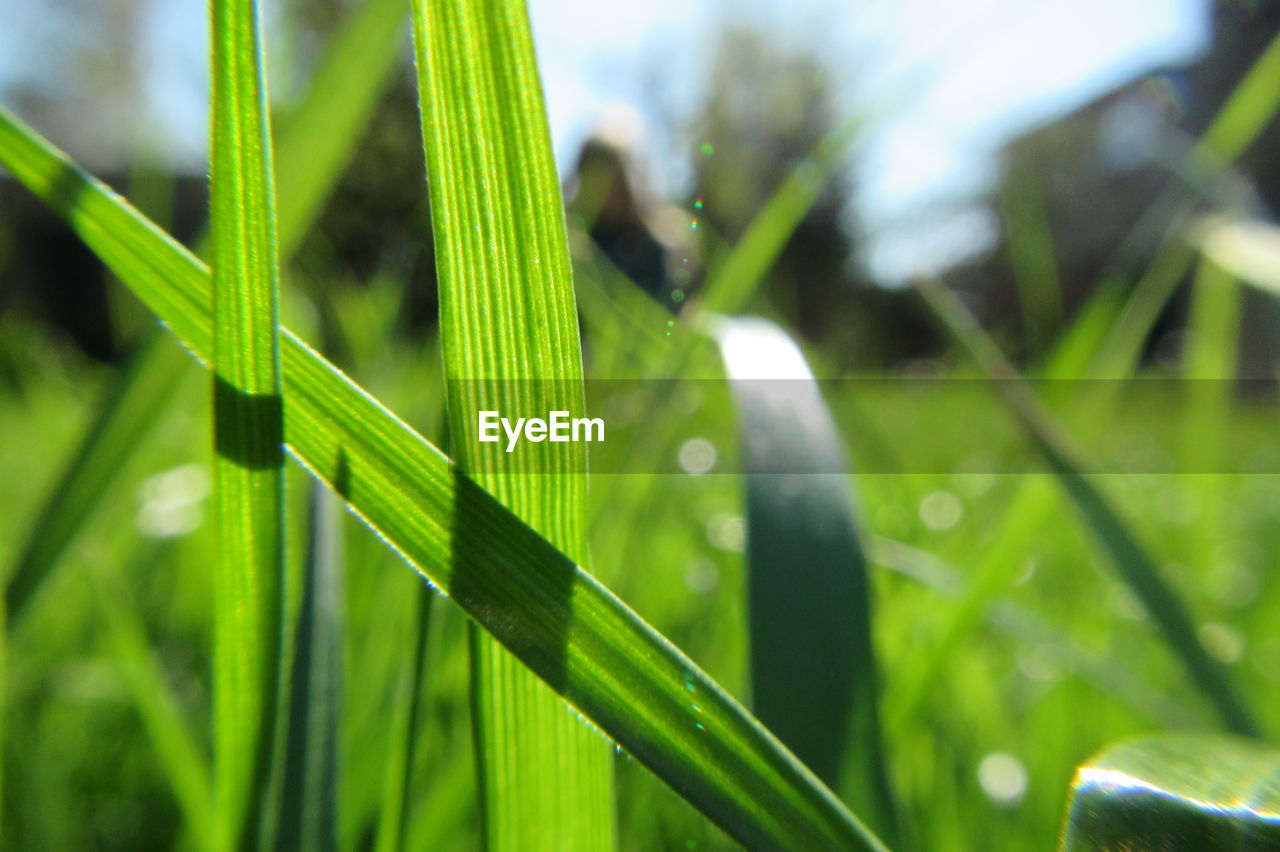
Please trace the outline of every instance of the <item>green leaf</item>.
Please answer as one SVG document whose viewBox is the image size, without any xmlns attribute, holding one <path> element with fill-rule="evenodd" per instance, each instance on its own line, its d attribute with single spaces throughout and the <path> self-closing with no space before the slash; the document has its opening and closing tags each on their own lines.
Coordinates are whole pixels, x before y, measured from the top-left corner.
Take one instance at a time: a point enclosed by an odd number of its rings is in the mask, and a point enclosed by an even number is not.
<svg viewBox="0 0 1280 852">
<path fill-rule="evenodd" d="M 916 284 L 932 309 L 958 342 L 997 386 L 998 396 L 1023 429 L 1029 441 L 1055 477 L 1120 576 L 1146 610 L 1204 698 L 1211 703 L 1228 729 L 1246 735 L 1256 735 L 1259 729 L 1253 716 L 1237 693 L 1225 668 L 1208 653 L 1199 641 L 1187 609 L 1175 589 L 1161 575 L 1158 566 L 1105 497 L 1084 474 L 1079 452 L 1070 446 L 1046 410 L 961 301 L 939 281 L 921 280 Z"/>
<path fill-rule="evenodd" d="M 273 175 L 257 6 L 254 0 L 211 0 L 212 135 L 210 181 L 213 310 L 212 315 L 213 409 L 215 454 L 213 491 L 217 550 L 214 572 L 214 645 L 215 797 L 219 849 L 244 848 L 253 844 L 271 763 L 277 696 L 280 685 L 282 597 L 284 566 L 284 433 L 278 327 L 278 262 Z"/>
<path fill-rule="evenodd" d="M 332 189 L 384 87 L 407 19 L 401 0 L 367 0 L 345 23 L 326 54 L 300 106 L 285 121 L 276 146 L 280 203 L 278 220 L 280 255 L 286 259 L 296 251 Z M 117 477 L 167 411 L 182 399 L 172 388 L 194 371 L 162 332 L 145 342 L 108 396 L 33 525 L 17 562 L 10 570 L 6 594 L 12 625 L 19 624 L 33 595 L 92 516 L 103 496 L 111 492 Z M 318 130 L 316 122 L 326 118 L 331 123 Z"/>
<path fill-rule="evenodd" d="M 1229 852 L 1280 848 L 1280 752 L 1251 741 L 1226 737 L 1161 735 L 1112 746 L 1082 765 L 1075 774 L 1062 845 L 1063 852 L 1100 852 L 1104 850 L 1195 850 L 1199 852 Z"/>
<path fill-rule="evenodd" d="M 304 567 L 301 606 L 295 627 L 295 651 L 291 669 L 281 813 L 276 848 L 328 852 L 337 848 L 337 750 L 343 686 L 342 643 L 344 591 L 344 571 L 342 561 L 342 505 L 332 493 L 317 487 L 312 494 L 311 534 Z"/>
<path fill-rule="evenodd" d="M 833 419 L 798 346 L 780 327 L 759 317 L 724 318 L 714 330 L 729 376 L 740 425 L 743 467 L 746 475 L 748 606 L 753 713 L 832 788 L 847 790 L 846 798 L 883 837 L 895 834 L 897 811 L 889 783 L 880 733 L 877 668 L 872 647 L 872 606 L 866 559 L 848 488 L 845 455 Z"/>
<path fill-rule="evenodd" d="M 337 491 L 371 528 L 504 645 L 632 755 L 743 844 L 758 849 L 881 849 L 885 848 L 783 746 L 698 667 L 607 590 L 465 476 L 447 458 L 290 332 L 282 330 L 286 440 L 291 454 Z M 209 271 L 201 262 L 0 108 L 0 164 L 68 221 L 75 231 L 191 349 L 193 356 L 207 363 L 211 340 Z"/>
<path fill-rule="evenodd" d="M 463 469 L 521 519 L 581 566 L 587 567 L 585 443 L 546 443 L 547 452 L 509 454 L 501 444 L 479 442 L 477 412 L 490 409 L 511 417 L 545 417 L 553 410 L 584 416 L 581 352 L 563 209 L 523 0 L 413 2 L 414 40 L 440 294 L 440 319 L 453 454 Z M 614 846 L 612 747 L 574 714 L 558 697 L 488 636 L 472 631 L 472 705 L 486 846 L 496 850 L 605 850 Z"/>
</svg>

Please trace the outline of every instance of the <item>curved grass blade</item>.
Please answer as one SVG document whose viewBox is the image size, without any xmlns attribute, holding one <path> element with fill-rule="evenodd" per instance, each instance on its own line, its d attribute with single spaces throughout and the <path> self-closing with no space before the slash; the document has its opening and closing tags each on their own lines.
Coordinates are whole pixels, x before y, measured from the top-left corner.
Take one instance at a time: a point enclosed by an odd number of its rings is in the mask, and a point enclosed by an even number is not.
<svg viewBox="0 0 1280 852">
<path fill-rule="evenodd" d="M 737 408 L 746 481 L 748 602 L 753 713 L 807 765 L 865 816 L 882 837 L 896 835 L 896 813 L 880 736 L 877 669 L 872 646 L 872 606 L 866 560 L 848 489 L 845 454 L 832 418 L 800 350 L 783 330 L 761 317 L 724 318 L 715 329 Z"/>
<path fill-rule="evenodd" d="M 219 849 L 245 848 L 254 844 L 270 771 L 282 659 L 281 636 L 284 564 L 284 434 L 278 326 L 278 253 L 271 151 L 257 5 L 253 0 L 211 0 L 212 132 L 210 182 L 213 311 L 212 315 L 213 409 L 215 454 L 213 492 L 217 549 L 214 573 L 214 640 L 215 798 Z"/>
<path fill-rule="evenodd" d="M 988 377 L 996 381 L 1001 401 L 1023 428 L 1029 440 L 1049 468 L 1120 575 L 1149 614 L 1203 696 L 1212 704 L 1225 726 L 1238 734 L 1257 735 L 1259 728 L 1254 717 L 1236 691 L 1226 670 L 1201 645 L 1187 610 L 1174 588 L 1162 577 L 1155 562 L 1100 491 L 1086 477 L 1074 451 L 1039 401 L 963 304 L 939 281 L 919 280 L 916 285 L 938 317 Z"/>
<path fill-rule="evenodd" d="M 1163 735 L 1111 746 L 1079 768 L 1074 778 L 1061 847 L 1064 852 L 1093 852 L 1116 849 L 1193 850 L 1200 852 L 1229 852 L 1280 848 L 1280 752 L 1253 742 L 1226 737 Z"/>
<path fill-rule="evenodd" d="M 586 523 L 586 444 L 575 442 L 546 444 L 547 453 L 509 453 L 498 443 L 479 442 L 477 412 L 491 409 L 513 417 L 537 417 L 556 410 L 584 416 L 581 350 L 561 197 L 523 0 L 417 2 L 412 3 L 414 40 L 440 294 L 441 337 L 454 456 L 475 481 L 580 566 L 588 567 Z M 492 850 L 607 850 L 614 846 L 612 748 L 564 706 L 561 699 L 491 638 L 473 628 L 471 640 L 473 728 L 477 752 L 485 843 Z M 464 528 L 454 545 L 464 547 L 469 539 Z"/>
<path fill-rule="evenodd" d="M 337 749 L 343 684 L 342 645 L 344 582 L 341 504 L 329 490 L 316 487 L 312 492 L 311 533 L 304 569 L 301 605 L 295 628 L 296 642 L 291 674 L 281 812 L 277 849 L 328 852 L 337 848 Z"/>
<path fill-rule="evenodd" d="M 735 839 L 752 849 L 884 849 L 883 845 L 802 764 L 707 675 L 610 592 L 468 479 L 441 453 L 289 331 L 282 329 L 286 439 L 290 452 L 345 499 L 370 528 L 601 729 Z M 207 364 L 211 340 L 209 271 L 200 261 L 0 107 L 0 164 L 59 214 L 138 296 Z M 454 549 L 454 536 L 466 529 L 469 546 Z"/>
<path fill-rule="evenodd" d="M 1258 288 L 1273 294 L 1280 294 L 1280 227 L 1261 220 L 1233 220 L 1220 217 L 1206 217 L 1192 230 L 1192 238 L 1202 252 L 1223 269 Z"/>
</svg>

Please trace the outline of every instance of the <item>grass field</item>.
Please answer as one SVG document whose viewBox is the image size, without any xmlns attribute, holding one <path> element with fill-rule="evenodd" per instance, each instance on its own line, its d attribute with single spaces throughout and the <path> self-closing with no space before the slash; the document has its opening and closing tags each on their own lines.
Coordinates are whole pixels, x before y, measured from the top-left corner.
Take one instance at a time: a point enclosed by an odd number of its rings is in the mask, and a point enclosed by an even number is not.
<svg viewBox="0 0 1280 852">
<path fill-rule="evenodd" d="M 1175 230 L 1149 275 L 1100 294 L 1046 344 L 1044 359 L 1014 368 L 941 281 L 916 282 L 949 347 L 929 368 L 851 374 L 771 320 L 760 290 L 779 251 L 817 196 L 814 174 L 830 174 L 839 132 L 796 171 L 737 244 L 711 250 L 704 291 L 676 317 L 634 289 L 594 253 L 579 217 L 565 218 L 524 11 L 520 0 L 410 3 L 440 297 L 440 322 L 426 335 L 402 334 L 403 281 L 298 290 L 292 260 L 374 108 L 407 13 L 400 3 L 368 0 L 354 8 L 301 106 L 269 130 L 253 2 L 214 0 L 214 128 L 210 244 L 192 254 L 65 160 L 12 114 L 0 110 L 0 164 L 65 219 L 166 328 L 149 332 L 124 371 L 89 361 L 21 313 L 1 313 L 0 564 L 7 568 L 1 837 L 11 849 L 877 849 L 1051 849 L 1059 844 L 1077 769 L 1115 741 L 1163 732 L 1187 733 L 1211 791 L 1168 779 L 1169 801 L 1248 801 L 1211 842 L 1233 849 L 1274 799 L 1261 770 L 1201 735 L 1274 736 L 1280 685 L 1280 595 L 1271 554 L 1280 552 L 1280 494 L 1272 396 L 1234 393 L 1241 292 L 1230 251 L 1205 260 L 1192 227 Z M 620 441 L 509 454 L 472 436 L 482 399 L 534 417 L 554 408 L 609 411 Z M 1238 89 L 1190 163 L 1208 171 L 1231 162 L 1272 120 L 1280 94 L 1270 51 Z M 1140 358 L 1158 316 L 1184 274 L 1192 275 L 1191 344 L 1175 365 Z M 321 315 L 336 317 L 340 373 L 312 349 Z M 786 366 L 785 382 L 753 384 L 753 351 Z M 1165 785 L 1175 759 L 1152 747 L 1147 782 Z M 1075 848 L 1105 848 L 1103 833 L 1084 818 Z M 1119 787 L 1106 830 L 1122 825 L 1131 791 Z"/>
</svg>

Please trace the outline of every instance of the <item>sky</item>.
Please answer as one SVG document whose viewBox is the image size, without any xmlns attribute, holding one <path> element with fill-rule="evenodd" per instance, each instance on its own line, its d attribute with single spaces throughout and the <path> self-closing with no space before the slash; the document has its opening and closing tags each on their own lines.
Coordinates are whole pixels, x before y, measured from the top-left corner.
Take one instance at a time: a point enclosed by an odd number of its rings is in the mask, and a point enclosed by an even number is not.
<svg viewBox="0 0 1280 852">
<path fill-rule="evenodd" d="M 938 269 L 983 249 L 994 237 L 994 221 L 977 201 L 998 175 L 997 151 L 1006 141 L 1149 70 L 1192 60 L 1208 44 L 1209 0 L 842 0 L 748 0 L 608 2 L 597 0 L 528 0 L 558 160 L 564 168 L 605 111 L 628 103 L 644 121 L 638 132 L 650 175 L 661 192 L 679 197 L 689 181 L 690 145 L 675 129 L 690 121 L 702 100 L 715 33 L 726 20 L 758 26 L 791 46 L 813 50 L 828 67 L 844 110 L 872 110 L 878 118 L 863 137 L 845 176 L 858 191 L 848 221 L 869 240 L 871 270 L 887 281 L 923 268 Z M 142 49 L 130 59 L 143 82 L 134 122 L 103 123 L 102 147 L 126 146 L 139 125 L 156 130 L 169 144 L 157 154 L 188 164 L 203 161 L 206 132 L 204 0 L 138 0 Z M 48 98 L 66 97 L 76 83 L 57 74 L 57 57 L 68 43 L 94 33 L 87 13 L 134 0 L 0 0 L 0 97 L 16 83 L 38 83 Z"/>
</svg>

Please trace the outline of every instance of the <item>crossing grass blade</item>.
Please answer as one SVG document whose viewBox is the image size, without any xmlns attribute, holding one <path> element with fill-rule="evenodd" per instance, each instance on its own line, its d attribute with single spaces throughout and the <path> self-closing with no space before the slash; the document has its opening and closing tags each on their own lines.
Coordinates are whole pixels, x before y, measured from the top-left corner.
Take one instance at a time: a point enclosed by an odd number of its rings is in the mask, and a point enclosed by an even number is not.
<svg viewBox="0 0 1280 852">
<path fill-rule="evenodd" d="M 1078 452 L 1071 448 L 1039 401 L 963 304 L 940 281 L 920 280 L 916 285 L 942 323 L 991 380 L 996 381 L 999 398 L 1022 427 L 1028 439 L 1083 518 L 1085 524 L 1136 598 L 1140 601 L 1204 698 L 1214 707 L 1226 728 L 1242 735 L 1257 736 L 1260 727 L 1234 687 L 1228 672 L 1206 651 L 1197 636 L 1188 611 L 1175 589 L 1162 577 L 1155 562 L 1102 493 L 1084 474 Z"/>
<path fill-rule="evenodd" d="M 759 317 L 724 318 L 715 330 L 737 408 L 746 481 L 749 638 L 753 712 L 808 766 L 846 798 L 883 838 L 896 835 L 897 810 L 890 787 L 880 735 L 877 668 L 872 647 L 872 605 L 866 558 L 848 490 L 845 454 L 830 413 L 799 348 L 781 328 Z"/>
<path fill-rule="evenodd" d="M 479 443 L 477 411 L 494 410 L 517 417 L 534 417 L 558 410 L 580 418 L 585 410 L 581 352 L 563 209 L 523 0 L 417 2 L 412 4 L 422 126 L 436 250 L 442 345 L 453 456 L 475 481 L 580 566 L 588 567 L 586 523 L 586 444 L 571 442 L 545 445 L 549 452 L 508 453 L 497 443 Z M 614 846 L 612 747 L 571 712 L 556 695 L 490 637 L 472 629 L 472 703 L 485 843 L 492 850 L 607 850 Z"/>
<path fill-rule="evenodd" d="M 337 491 L 368 526 L 603 731 L 734 838 L 752 849 L 884 849 L 883 845 L 806 768 L 704 672 L 589 575 L 468 479 L 442 454 L 290 332 L 282 328 L 286 440 L 291 454 Z M 208 269 L 200 261 L 0 107 L 0 163 L 58 214 L 207 366 L 211 349 L 211 294 Z M 467 535 L 466 547 L 453 546 L 457 535 Z"/>
<path fill-rule="evenodd" d="M 367 0 L 343 26 L 326 54 L 300 106 L 284 120 L 277 147 L 279 202 L 278 221 L 280 256 L 286 259 L 297 250 L 330 193 L 388 79 L 408 18 L 400 0 Z M 141 347 L 109 394 L 33 524 L 16 563 L 9 570 L 6 597 L 12 626 L 19 625 L 33 596 L 79 534 L 130 459 L 143 447 L 150 432 L 182 397 L 171 388 L 195 374 L 189 362 L 160 331 Z M 320 132 L 316 123 L 325 117 L 329 121 Z"/>
<path fill-rule="evenodd" d="M 1081 766 L 1075 774 L 1062 840 L 1062 852 L 1091 852 L 1114 849 L 1192 849 L 1207 852 L 1280 848 L 1280 752 L 1254 742 L 1232 738 L 1166 734 L 1113 745 Z"/>
<path fill-rule="evenodd" d="M 210 184 L 212 271 L 212 331 L 214 464 L 213 495 L 217 549 L 214 571 L 214 655 L 215 801 L 219 849 L 245 848 L 258 844 L 259 821 L 269 806 L 264 800 L 272 761 L 278 695 L 281 682 L 284 555 L 283 403 L 281 397 L 278 308 L 279 267 L 270 135 L 257 4 L 251 0 L 211 0 L 212 130 Z"/>
</svg>

